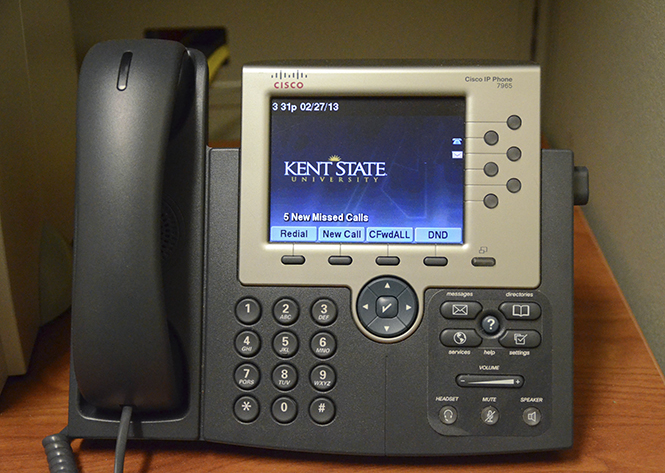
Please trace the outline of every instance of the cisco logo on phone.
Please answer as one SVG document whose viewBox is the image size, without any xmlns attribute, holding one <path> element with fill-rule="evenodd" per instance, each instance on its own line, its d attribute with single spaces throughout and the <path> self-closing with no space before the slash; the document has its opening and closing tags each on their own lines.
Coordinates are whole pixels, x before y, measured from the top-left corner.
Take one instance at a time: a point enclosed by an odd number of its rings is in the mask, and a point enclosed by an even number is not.
<svg viewBox="0 0 665 473">
<path fill-rule="evenodd" d="M 307 78 L 307 75 L 297 70 L 294 72 L 285 72 L 281 70 L 279 72 L 271 75 L 271 79 L 279 79 L 272 85 L 276 89 L 302 89 L 304 85 L 303 79 Z"/>
</svg>

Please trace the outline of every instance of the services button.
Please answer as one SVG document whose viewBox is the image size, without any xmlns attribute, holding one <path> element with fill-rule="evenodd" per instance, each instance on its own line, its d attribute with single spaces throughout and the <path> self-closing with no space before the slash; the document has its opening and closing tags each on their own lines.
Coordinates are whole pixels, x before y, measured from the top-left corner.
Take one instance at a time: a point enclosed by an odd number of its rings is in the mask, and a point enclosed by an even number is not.
<svg viewBox="0 0 665 473">
<path fill-rule="evenodd" d="M 482 340 L 475 330 L 471 329 L 445 329 L 440 336 L 440 340 L 443 345 L 449 347 L 475 347 L 481 344 Z"/>
</svg>

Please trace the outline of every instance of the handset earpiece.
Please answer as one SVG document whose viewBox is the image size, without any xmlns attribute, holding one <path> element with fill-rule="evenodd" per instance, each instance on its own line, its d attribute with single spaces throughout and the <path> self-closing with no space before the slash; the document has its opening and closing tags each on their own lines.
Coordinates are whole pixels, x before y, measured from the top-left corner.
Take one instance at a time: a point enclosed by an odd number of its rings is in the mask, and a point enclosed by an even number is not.
<svg viewBox="0 0 665 473">
<path fill-rule="evenodd" d="M 104 42 L 91 49 L 82 65 L 79 83 L 77 125 L 77 164 L 74 278 L 72 316 L 72 345 L 73 367 L 80 393 L 89 404 L 101 409 L 119 409 L 123 405 L 133 405 L 137 411 L 166 410 L 176 408 L 181 402 L 182 385 L 167 322 L 161 263 L 161 216 L 166 151 L 170 135 L 176 128 L 193 92 L 187 84 L 193 82 L 193 70 L 187 50 L 179 43 L 155 40 Z"/>
</svg>

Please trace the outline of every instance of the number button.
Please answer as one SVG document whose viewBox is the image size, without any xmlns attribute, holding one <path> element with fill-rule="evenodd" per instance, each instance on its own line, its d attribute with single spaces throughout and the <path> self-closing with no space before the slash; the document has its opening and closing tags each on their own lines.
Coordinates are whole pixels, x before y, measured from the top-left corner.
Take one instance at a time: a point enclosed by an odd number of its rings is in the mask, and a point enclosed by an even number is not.
<svg viewBox="0 0 665 473">
<path fill-rule="evenodd" d="M 236 336 L 235 343 L 235 347 L 237 352 L 241 355 L 246 357 L 250 357 L 256 355 L 260 349 L 261 343 L 259 336 L 255 333 L 251 331 L 245 331 L 240 333 Z"/>
<path fill-rule="evenodd" d="M 335 353 L 336 349 L 336 341 L 332 334 L 325 332 L 320 332 L 315 335 L 311 340 L 311 349 L 315 356 L 322 358 L 329 358 Z"/>
<path fill-rule="evenodd" d="M 297 319 L 299 315 L 299 309 L 297 304 L 293 300 L 284 298 L 276 303 L 273 309 L 273 315 L 277 322 L 283 325 L 289 325 L 294 323 Z"/>
<path fill-rule="evenodd" d="M 318 365 L 311 371 L 310 376 L 310 381 L 313 387 L 319 391 L 328 391 L 334 387 L 336 380 L 336 373 L 330 366 L 326 365 Z"/>
<path fill-rule="evenodd" d="M 326 326 L 332 324 L 335 320 L 337 316 L 337 309 L 333 301 L 326 299 L 321 299 L 316 301 L 312 307 L 311 313 L 314 320 L 317 324 Z"/>
<path fill-rule="evenodd" d="M 288 364 L 281 364 L 276 367 L 273 371 L 272 376 L 272 380 L 275 387 L 281 390 L 285 391 L 293 388 L 297 384 L 298 378 L 298 374 L 295 368 Z"/>
<path fill-rule="evenodd" d="M 241 323 L 249 325 L 254 323 L 258 321 L 261 315 L 261 307 L 259 303 L 254 299 L 250 298 L 246 298 L 238 302 L 235 309 L 236 317 Z"/>
<path fill-rule="evenodd" d="M 309 410 L 312 420 L 318 424 L 326 424 L 330 423 L 333 419 L 335 415 L 335 406 L 333 402 L 329 399 L 325 398 L 317 398 L 310 404 L 310 408 Z"/>
<path fill-rule="evenodd" d="M 260 410 L 258 402 L 253 397 L 249 396 L 243 396 L 236 401 L 234 405 L 234 413 L 237 419 L 243 422 L 251 422 L 257 418 L 259 414 Z"/>
<path fill-rule="evenodd" d="M 247 363 L 241 365 L 236 368 L 234 376 L 237 386 L 243 389 L 248 390 L 252 389 L 258 385 L 260 378 L 260 372 L 254 365 Z"/>
<path fill-rule="evenodd" d="M 277 399 L 273 402 L 272 409 L 272 413 L 273 417 L 277 422 L 282 423 L 288 423 L 294 420 L 297 415 L 297 405 L 295 401 L 287 397 L 282 397 Z"/>
<path fill-rule="evenodd" d="M 286 358 L 295 355 L 299 347 L 299 343 L 296 335 L 290 332 L 282 332 L 277 334 L 273 340 L 273 348 L 275 352 L 278 356 Z"/>
</svg>

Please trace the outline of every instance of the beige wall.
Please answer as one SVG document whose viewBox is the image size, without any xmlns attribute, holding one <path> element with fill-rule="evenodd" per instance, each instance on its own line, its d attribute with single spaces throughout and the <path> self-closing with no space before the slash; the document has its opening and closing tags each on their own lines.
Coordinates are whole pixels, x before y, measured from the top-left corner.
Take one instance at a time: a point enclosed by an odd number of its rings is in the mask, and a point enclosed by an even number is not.
<svg viewBox="0 0 665 473">
<path fill-rule="evenodd" d="M 97 42 L 107 39 L 141 37 L 146 27 L 223 26 L 227 27 L 232 54 L 231 76 L 240 79 L 240 67 L 245 62 L 262 59 L 303 58 L 348 58 L 423 57 L 528 59 L 531 29 L 532 0 L 416 0 L 412 1 L 378 0 L 351 1 L 347 0 L 306 1 L 298 0 L 193 0 L 186 2 L 176 0 L 150 1 L 120 0 L 70 0 L 79 63 L 87 50 Z"/>
<path fill-rule="evenodd" d="M 615 275 L 661 367 L 665 367 L 665 216 L 665 30 L 665 4 L 662 0 L 595 2 L 562 0 L 551 2 L 550 35 L 544 95 L 543 119 L 545 132 L 555 146 L 574 149 L 577 163 L 589 166 L 591 178 L 591 200 L 585 212 Z"/>
<path fill-rule="evenodd" d="M 238 139 L 240 110 L 239 82 L 242 63 L 265 59 L 405 58 L 458 58 L 529 59 L 534 0 L 412 0 L 324 0 L 311 1 L 295 0 L 195 0 L 184 2 L 176 0 L 150 1 L 120 0 L 70 0 L 77 53 L 79 64 L 89 48 L 101 40 L 125 38 L 141 38 L 146 27 L 226 26 L 231 53 L 231 63 L 223 69 L 211 91 L 210 110 L 210 137 L 212 141 Z"/>
<path fill-rule="evenodd" d="M 9 374 L 19 374 L 25 372 L 33 342 L 40 322 L 39 291 L 39 253 L 42 225 L 47 221 L 70 239 L 73 231 L 76 72 L 69 6 L 66 0 L 5 0 L 0 3 L 0 37 L 2 41 L 0 52 L 0 229 L 0 251 L 5 251 L 0 257 L 0 292 L 5 298 L 0 306 L 0 334 Z M 12 300 L 5 300 L 9 292 Z"/>
</svg>

